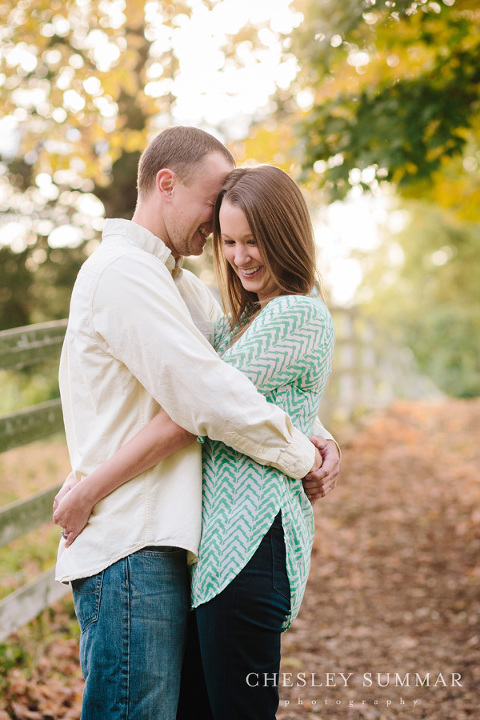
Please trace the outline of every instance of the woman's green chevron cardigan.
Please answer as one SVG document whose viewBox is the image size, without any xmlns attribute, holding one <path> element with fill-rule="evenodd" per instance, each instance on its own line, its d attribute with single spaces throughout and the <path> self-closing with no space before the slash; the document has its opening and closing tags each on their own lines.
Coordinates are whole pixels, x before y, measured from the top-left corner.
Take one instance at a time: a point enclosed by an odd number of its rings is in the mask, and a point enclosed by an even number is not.
<svg viewBox="0 0 480 720">
<path fill-rule="evenodd" d="M 287 566 L 291 595 L 291 612 L 284 625 L 285 630 L 298 614 L 308 577 L 314 528 L 312 507 L 304 493 L 301 480 L 291 480 L 273 467 L 265 467 L 222 443 L 206 438 L 203 447 L 203 528 L 198 562 L 192 570 L 192 603 L 194 607 L 208 601 L 222 591 L 250 560 L 277 514 L 281 510 L 285 537 Z M 281 407 L 290 417 L 294 425 L 309 437 L 312 433 L 312 428 L 331 368 L 334 340 L 333 322 L 326 306 L 318 296 L 280 296 L 270 301 L 236 342 L 230 346 L 231 334 L 226 318 L 216 325 L 215 346 L 222 359 L 246 374 L 267 400 Z"/>
</svg>

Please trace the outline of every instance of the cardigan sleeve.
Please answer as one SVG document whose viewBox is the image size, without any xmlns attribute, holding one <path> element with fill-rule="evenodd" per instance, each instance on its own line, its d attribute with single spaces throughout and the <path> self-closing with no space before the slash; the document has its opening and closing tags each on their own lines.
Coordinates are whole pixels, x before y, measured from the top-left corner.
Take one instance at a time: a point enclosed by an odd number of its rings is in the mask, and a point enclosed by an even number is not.
<svg viewBox="0 0 480 720">
<path fill-rule="evenodd" d="M 234 345 L 226 351 L 223 357 L 227 362 L 243 372 L 253 383 L 262 394 L 266 394 L 283 385 L 290 384 L 302 378 L 303 387 L 308 391 L 308 382 L 317 387 L 319 381 L 322 386 L 326 383 L 331 370 L 334 340 L 334 331 L 332 319 L 325 305 L 318 298 L 305 296 L 282 296 L 271 301 Z"/>
</svg>

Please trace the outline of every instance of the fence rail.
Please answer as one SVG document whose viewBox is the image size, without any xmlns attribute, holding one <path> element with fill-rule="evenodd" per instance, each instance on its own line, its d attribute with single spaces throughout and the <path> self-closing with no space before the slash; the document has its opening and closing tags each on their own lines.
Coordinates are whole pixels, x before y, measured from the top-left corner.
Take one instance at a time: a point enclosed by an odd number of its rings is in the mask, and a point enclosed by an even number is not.
<svg viewBox="0 0 480 720">
<path fill-rule="evenodd" d="M 336 339 L 332 374 L 326 389 L 320 410 L 320 417 L 327 423 L 341 423 L 350 421 L 366 410 L 386 406 L 396 398 L 414 399 L 443 397 L 443 394 L 429 378 L 421 374 L 417 366 L 412 350 L 407 347 L 400 347 L 388 337 L 378 331 L 374 324 L 355 307 L 349 308 L 331 308 L 335 327 Z"/>
<path fill-rule="evenodd" d="M 0 605 L 0 642 L 2 642 L 18 629 L 37 617 L 43 610 L 64 597 L 71 591 L 69 587 L 56 582 L 54 576 L 54 568 L 52 567 L 42 573 L 34 580 L 9 595 Z"/>
<path fill-rule="evenodd" d="M 0 370 L 17 370 L 49 359 L 58 358 L 65 333 L 67 320 L 53 322 L 18 328 L 0 332 Z M 31 582 L 21 587 L 0 602 L 0 642 L 34 618 L 44 609 L 70 592 L 69 587 L 54 581 L 54 567 L 42 573 Z M 0 417 L 0 453 L 52 435 L 63 428 L 60 400 L 56 399 L 7 415 Z M 53 500 L 60 486 L 56 486 L 40 492 L 25 500 L 19 501 L 0 509 L 0 546 L 3 546 L 51 520 Z"/>
<path fill-rule="evenodd" d="M 26 499 L 15 502 L 7 506 L 0 511 L 0 546 L 7 544 L 33 530 L 51 520 L 53 501 L 61 485 L 56 486 L 37 493 Z"/>
<path fill-rule="evenodd" d="M 2 642 L 14 632 L 34 618 L 43 610 L 54 602 L 68 594 L 70 590 L 68 586 L 55 582 L 53 566 L 42 573 L 32 581 L 9 595 L 0 602 L 0 642 Z M 28 499 L 11 504 L 0 511 L 0 546 L 3 546 L 51 520 L 53 500 L 60 487 L 59 485 L 44 491 L 40 492 Z"/>
<path fill-rule="evenodd" d="M 419 373 L 410 350 L 389 344 L 355 308 L 333 308 L 332 313 L 336 329 L 336 348 L 333 371 L 320 411 L 321 418 L 327 424 L 349 420 L 359 411 L 388 404 L 395 397 L 413 398 L 441 396 L 434 384 Z M 52 358 L 58 358 L 66 327 L 66 320 L 0 332 L 0 370 L 15 370 Z M 52 567 L 26 586 L 19 589 L 0 602 L 0 642 L 51 604 L 69 592 L 69 588 L 54 581 Z M 60 403 L 57 399 L 0 418 L 0 452 L 49 436 L 63 427 Z M 0 509 L 0 546 L 24 535 L 32 529 L 50 521 L 53 499 L 60 486 L 36 494 L 32 497 Z"/>
<path fill-rule="evenodd" d="M 0 417 L 0 453 L 49 436 L 63 429 L 63 420 L 60 399 L 55 399 L 18 412 Z"/>
<path fill-rule="evenodd" d="M 0 369 L 19 369 L 59 355 L 67 325 L 67 320 L 61 320 L 17 328 L 0 332 Z"/>
</svg>

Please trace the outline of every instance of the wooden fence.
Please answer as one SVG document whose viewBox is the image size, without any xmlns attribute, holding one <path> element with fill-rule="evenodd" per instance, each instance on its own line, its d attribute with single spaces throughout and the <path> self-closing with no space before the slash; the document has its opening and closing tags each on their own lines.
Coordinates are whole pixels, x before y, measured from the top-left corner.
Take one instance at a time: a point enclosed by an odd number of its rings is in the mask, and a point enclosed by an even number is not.
<svg viewBox="0 0 480 720">
<path fill-rule="evenodd" d="M 9 330 L 0 332 L 0 370 L 16 370 L 52 358 L 58 358 L 66 327 L 66 321 L 58 321 Z M 41 573 L 36 579 L 12 593 L 0 602 L 0 643 L 13 632 L 34 618 L 45 608 L 69 592 L 69 587 L 54 582 L 54 568 Z M 60 400 L 56 399 L 0 418 L 0 453 L 49 436 L 63 429 L 63 423 Z M 28 499 L 16 502 L 0 510 L 0 546 L 5 545 L 41 525 L 51 520 L 53 500 L 60 486 L 37 493 Z"/>
<path fill-rule="evenodd" d="M 381 334 L 372 322 L 355 307 L 347 308 L 336 307 L 331 309 L 335 327 L 335 349 L 332 374 L 329 380 L 320 411 L 320 416 L 325 423 L 334 426 L 354 420 L 367 410 L 386 406 L 396 398 L 411 399 L 440 397 L 444 395 L 429 378 L 421 374 L 415 361 L 413 351 L 407 347 L 401 347 L 385 335 Z"/>
<path fill-rule="evenodd" d="M 348 421 L 364 410 L 385 405 L 397 397 L 409 398 L 436 397 L 441 395 L 433 383 L 418 373 L 411 350 L 390 345 L 356 309 L 333 308 L 332 312 L 336 329 L 336 347 L 333 371 L 322 406 L 320 416 L 327 426 Z M 67 321 L 58 321 L 0 332 L 0 371 L 18 369 L 49 358 L 59 357 Z M 0 642 L 51 604 L 69 592 L 69 588 L 54 581 L 53 567 L 27 585 L 19 589 L 0 602 Z M 46 437 L 63 428 L 60 400 L 56 399 L 0 418 L 0 453 Z M 59 486 L 39 493 L 25 500 L 14 503 L 0 510 L 0 547 L 33 529 L 51 520 L 52 503 Z"/>
</svg>

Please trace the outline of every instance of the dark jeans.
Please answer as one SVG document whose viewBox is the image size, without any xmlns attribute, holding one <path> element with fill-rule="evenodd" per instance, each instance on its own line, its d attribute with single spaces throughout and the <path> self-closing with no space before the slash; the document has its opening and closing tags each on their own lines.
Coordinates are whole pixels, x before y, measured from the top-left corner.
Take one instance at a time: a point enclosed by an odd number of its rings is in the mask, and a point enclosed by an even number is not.
<svg viewBox="0 0 480 720">
<path fill-rule="evenodd" d="M 290 591 L 286 568 L 285 546 L 280 513 L 254 555 L 242 571 L 218 596 L 198 607 L 192 615 L 182 676 L 181 699 L 176 720 L 191 720 L 200 716 L 204 720 L 274 720 L 279 703 L 278 680 L 282 626 L 290 610 Z"/>
</svg>

